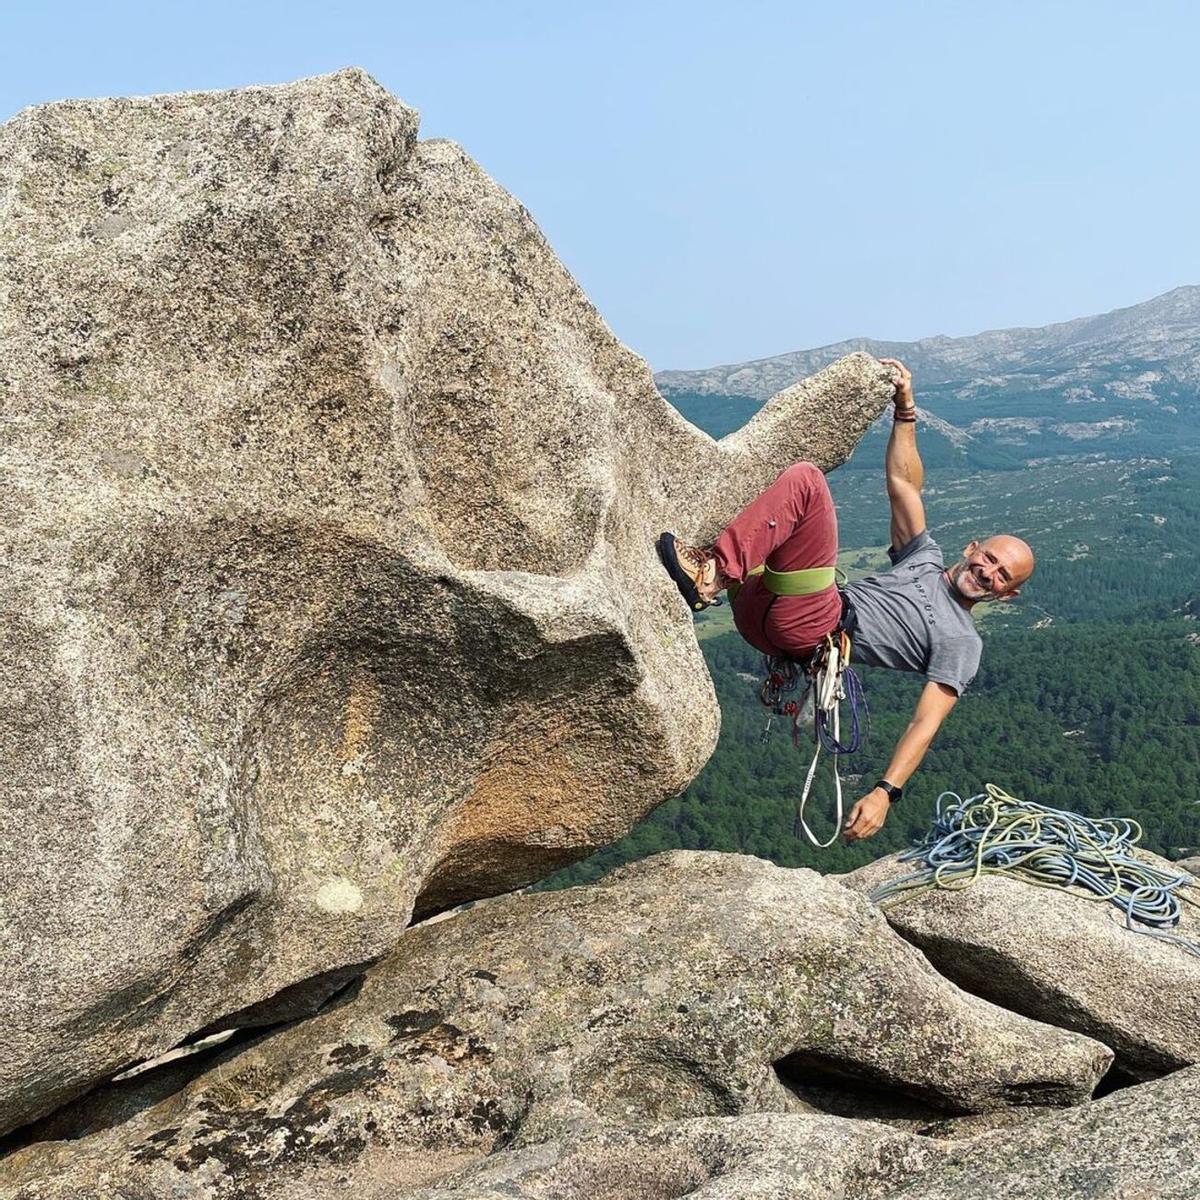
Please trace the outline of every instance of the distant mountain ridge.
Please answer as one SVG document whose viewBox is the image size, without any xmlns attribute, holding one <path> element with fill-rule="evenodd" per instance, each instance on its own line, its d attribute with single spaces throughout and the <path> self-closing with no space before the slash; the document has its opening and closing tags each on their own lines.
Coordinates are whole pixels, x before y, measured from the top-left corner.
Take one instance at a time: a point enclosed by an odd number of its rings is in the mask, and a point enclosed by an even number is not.
<svg viewBox="0 0 1200 1200">
<path fill-rule="evenodd" d="M 1187 285 L 1135 306 L 1042 327 L 999 330 L 961 338 L 937 336 L 907 343 L 862 338 L 752 361 L 692 371 L 662 371 L 654 376 L 661 392 L 689 419 L 718 438 L 738 427 L 769 397 L 854 350 L 903 359 L 914 371 L 919 402 L 930 417 L 925 444 L 937 465 L 963 464 L 1010 469 L 1037 460 L 1101 453 L 1123 457 L 1166 454 L 1198 446 L 1200 405 L 1200 287 Z"/>
<path fill-rule="evenodd" d="M 928 384 L 996 386 L 1004 376 L 1042 375 L 1048 385 L 1056 375 L 1085 376 L 1135 362 L 1143 373 L 1152 366 L 1175 384 L 1200 388 L 1200 286 L 1182 286 L 1146 302 L 1105 313 L 1041 327 L 1026 327 L 989 331 L 966 337 L 933 336 L 909 343 L 857 338 L 809 350 L 797 351 L 738 364 L 727 364 L 699 370 L 671 370 L 655 373 L 656 384 L 669 400 L 674 394 L 741 396 L 761 401 L 849 352 L 864 350 L 876 356 L 902 358 Z"/>
</svg>

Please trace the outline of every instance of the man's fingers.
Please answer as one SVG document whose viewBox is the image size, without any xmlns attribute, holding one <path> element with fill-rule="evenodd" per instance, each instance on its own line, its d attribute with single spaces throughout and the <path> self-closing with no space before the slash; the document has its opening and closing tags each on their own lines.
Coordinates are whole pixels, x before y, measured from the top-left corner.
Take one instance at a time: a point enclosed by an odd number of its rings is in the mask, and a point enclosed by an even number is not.
<svg viewBox="0 0 1200 1200">
<path fill-rule="evenodd" d="M 882 827 L 886 818 L 886 806 L 881 813 L 879 804 L 875 802 L 868 796 L 860 799 L 853 805 L 842 831 L 844 838 L 848 841 L 858 840 L 873 837 Z"/>
<path fill-rule="evenodd" d="M 872 835 L 874 831 L 865 813 L 861 809 L 861 801 L 852 811 L 849 819 L 846 823 L 843 832 L 844 837 L 848 841 L 858 840 Z"/>
<path fill-rule="evenodd" d="M 843 828 L 843 834 L 846 840 L 860 840 L 872 837 L 879 832 L 883 825 L 883 820 L 869 817 L 863 809 L 863 801 L 859 801 L 851 811 L 850 815 Z"/>
</svg>

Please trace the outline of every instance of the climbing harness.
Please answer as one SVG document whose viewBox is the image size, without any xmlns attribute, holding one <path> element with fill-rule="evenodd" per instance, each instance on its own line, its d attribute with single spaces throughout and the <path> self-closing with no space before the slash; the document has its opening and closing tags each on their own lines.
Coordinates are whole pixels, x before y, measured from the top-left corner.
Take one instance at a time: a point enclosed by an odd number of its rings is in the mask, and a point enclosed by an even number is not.
<svg viewBox="0 0 1200 1200">
<path fill-rule="evenodd" d="M 795 837 L 805 836 L 813 846 L 823 849 L 832 845 L 842 831 L 844 805 L 838 757 L 855 753 L 862 743 L 868 713 L 861 681 L 850 666 L 851 642 L 842 623 L 822 640 L 806 663 L 784 656 L 768 656 L 765 661 L 765 678 L 759 690 L 759 701 L 770 710 L 761 741 L 767 743 L 775 715 L 791 718 L 793 745 L 800 746 L 802 730 L 815 744 L 797 807 L 793 830 Z M 778 572 L 765 565 L 752 570 L 749 575 L 761 575 L 762 587 L 773 595 L 762 615 L 765 630 L 766 615 L 779 597 L 813 595 L 834 586 L 840 575 L 835 565 Z M 812 791 L 822 750 L 831 755 L 836 812 L 832 835 L 825 841 L 819 840 L 806 821 L 806 809 Z M 844 699 L 850 702 L 851 729 L 847 741 L 842 742 L 840 704 Z M 796 692 L 803 677 L 807 683 L 800 701 L 785 698 Z M 731 601 L 736 598 L 736 584 L 729 588 Z M 843 593 L 843 621 L 846 601 Z"/>
<path fill-rule="evenodd" d="M 793 833 L 798 838 L 802 832 L 813 846 L 824 849 L 832 845 L 841 832 L 844 812 L 842 785 L 838 762 L 840 756 L 854 753 L 861 747 L 868 713 L 861 681 L 850 666 L 851 646 L 849 635 L 841 627 L 825 637 L 806 666 L 787 657 L 769 657 L 766 661 L 766 676 L 759 690 L 759 701 L 771 711 L 761 739 L 764 743 L 768 740 L 774 715 L 791 717 L 793 745 L 800 746 L 801 730 L 816 743 L 797 808 Z M 836 812 L 833 832 L 826 842 L 819 840 L 806 821 L 806 808 L 813 786 L 822 749 L 832 757 Z M 849 737 L 842 742 L 840 704 L 843 699 L 849 701 L 851 722 Z M 783 698 L 797 690 L 803 672 L 807 680 L 805 691 L 800 701 Z"/>
<path fill-rule="evenodd" d="M 995 785 L 987 784 L 984 792 L 965 800 L 950 791 L 938 797 L 934 823 L 928 833 L 899 858 L 920 864 L 915 871 L 877 886 L 869 897 L 884 908 L 936 887 L 956 891 L 971 887 L 984 874 L 1006 874 L 1040 887 L 1065 890 L 1088 899 L 1109 901 L 1124 913 L 1127 929 L 1178 945 L 1200 956 L 1200 944 L 1169 931 L 1179 926 L 1183 902 L 1200 908 L 1200 903 L 1181 892 L 1194 881 L 1183 873 L 1167 871 L 1139 860 L 1133 851 L 1143 832 L 1139 822 L 1127 818 L 1095 819 L 1017 799 Z"/>
</svg>

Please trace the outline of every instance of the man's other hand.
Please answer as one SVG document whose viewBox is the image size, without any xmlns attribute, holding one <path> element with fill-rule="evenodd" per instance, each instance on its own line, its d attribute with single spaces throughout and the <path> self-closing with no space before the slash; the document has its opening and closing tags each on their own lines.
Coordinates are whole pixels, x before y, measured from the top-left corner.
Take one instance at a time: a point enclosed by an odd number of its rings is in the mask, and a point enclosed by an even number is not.
<svg viewBox="0 0 1200 1200">
<path fill-rule="evenodd" d="M 911 371 L 899 360 L 888 358 L 881 358 L 878 362 L 892 369 L 892 377 L 895 390 L 893 399 L 895 408 L 900 411 L 915 406 Z"/>
<path fill-rule="evenodd" d="M 886 793 L 877 787 L 857 801 L 850 813 L 843 830 L 846 841 L 852 841 L 874 836 L 884 824 L 890 807 L 890 801 Z"/>
</svg>

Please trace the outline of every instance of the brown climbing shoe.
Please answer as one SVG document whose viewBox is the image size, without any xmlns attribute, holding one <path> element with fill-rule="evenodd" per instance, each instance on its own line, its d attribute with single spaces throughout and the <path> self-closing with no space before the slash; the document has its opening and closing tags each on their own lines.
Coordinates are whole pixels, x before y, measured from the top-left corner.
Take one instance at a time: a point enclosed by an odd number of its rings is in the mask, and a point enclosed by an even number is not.
<svg viewBox="0 0 1200 1200">
<path fill-rule="evenodd" d="M 677 540 L 672 533 L 664 532 L 657 541 L 656 546 L 660 559 L 691 609 L 695 612 L 721 602 L 718 597 L 725 584 L 717 568 L 715 557 L 710 549 L 688 545 Z"/>
</svg>

